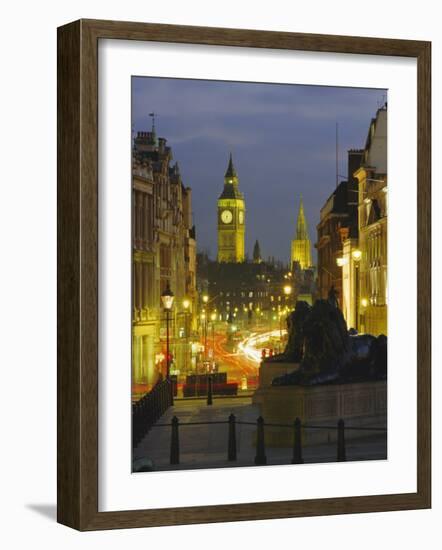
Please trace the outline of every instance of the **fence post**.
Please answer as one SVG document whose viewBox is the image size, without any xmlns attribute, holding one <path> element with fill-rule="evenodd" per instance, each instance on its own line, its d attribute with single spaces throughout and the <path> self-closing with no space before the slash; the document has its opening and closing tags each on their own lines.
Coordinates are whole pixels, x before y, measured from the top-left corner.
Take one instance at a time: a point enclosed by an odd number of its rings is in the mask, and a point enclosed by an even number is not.
<svg viewBox="0 0 442 550">
<path fill-rule="evenodd" d="M 302 448 L 301 421 L 299 417 L 297 417 L 294 422 L 294 434 L 293 451 L 292 464 L 302 464 L 304 461 L 302 457 Z"/>
<path fill-rule="evenodd" d="M 138 441 L 139 427 L 139 414 L 137 410 L 137 405 L 136 403 L 132 405 L 132 436 L 134 445 L 135 447 Z"/>
<path fill-rule="evenodd" d="M 170 406 L 174 406 L 174 383 L 172 379 L 170 377 L 168 381 L 170 385 L 169 390 L 170 402 Z"/>
<path fill-rule="evenodd" d="M 345 426 L 344 421 L 345 420 L 341 419 L 338 422 L 338 426 L 337 449 L 337 461 L 346 461 L 345 437 Z"/>
<path fill-rule="evenodd" d="M 179 464 L 179 420 L 175 415 L 172 419 L 171 436 L 170 460 L 170 465 L 175 465 Z"/>
<path fill-rule="evenodd" d="M 264 428 L 264 420 L 261 415 L 257 420 L 257 435 L 256 448 L 255 465 L 266 465 L 267 461 L 265 453 Z"/>
<path fill-rule="evenodd" d="M 208 378 L 207 400 L 207 405 L 212 405 L 213 401 L 212 397 L 213 393 L 213 385 L 212 376 L 209 375 Z"/>
<path fill-rule="evenodd" d="M 165 398 L 164 387 L 163 383 L 160 383 L 154 387 L 152 391 L 151 398 L 149 405 L 151 411 L 149 415 L 153 420 L 152 424 L 156 422 L 163 412 L 167 407 L 167 403 L 165 402 Z"/>
<path fill-rule="evenodd" d="M 236 435 L 236 419 L 234 414 L 230 414 L 228 421 L 229 426 L 228 439 L 228 461 L 237 461 Z"/>
</svg>

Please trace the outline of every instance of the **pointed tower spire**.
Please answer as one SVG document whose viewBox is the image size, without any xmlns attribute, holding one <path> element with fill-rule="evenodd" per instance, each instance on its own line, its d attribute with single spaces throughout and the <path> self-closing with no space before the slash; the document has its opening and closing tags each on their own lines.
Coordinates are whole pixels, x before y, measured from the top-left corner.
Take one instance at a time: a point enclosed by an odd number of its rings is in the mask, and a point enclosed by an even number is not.
<svg viewBox="0 0 442 550">
<path fill-rule="evenodd" d="M 308 233 L 307 224 L 305 216 L 302 195 L 300 197 L 300 201 L 298 213 L 296 233 L 296 239 L 301 240 L 308 239 Z"/>
<path fill-rule="evenodd" d="M 225 174 L 225 178 L 236 178 L 237 176 L 237 174 L 233 164 L 232 155 L 232 153 L 230 153 L 228 167 Z"/>
<path fill-rule="evenodd" d="M 262 261 L 261 253 L 260 248 L 259 242 L 260 241 L 256 240 L 254 245 L 253 252 L 253 262 L 256 263 L 261 263 Z"/>
<path fill-rule="evenodd" d="M 296 262 L 302 270 L 312 267 L 311 244 L 308 233 L 307 225 L 302 198 L 301 195 L 299 206 L 295 237 L 292 241 L 291 250 L 291 267 L 293 268 Z"/>
</svg>

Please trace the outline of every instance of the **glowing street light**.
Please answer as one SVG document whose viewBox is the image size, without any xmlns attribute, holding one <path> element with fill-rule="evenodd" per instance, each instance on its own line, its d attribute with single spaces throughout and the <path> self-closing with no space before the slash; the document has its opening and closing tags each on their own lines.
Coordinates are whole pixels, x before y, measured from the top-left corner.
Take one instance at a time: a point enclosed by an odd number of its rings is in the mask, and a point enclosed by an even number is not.
<svg viewBox="0 0 442 550">
<path fill-rule="evenodd" d="M 170 288 L 169 283 L 166 288 L 161 295 L 161 299 L 166 313 L 166 376 L 169 381 L 170 377 L 170 365 L 169 334 L 169 330 L 170 312 L 172 308 L 174 300 L 174 295 Z"/>
<path fill-rule="evenodd" d="M 162 299 L 163 306 L 166 311 L 170 311 L 172 307 L 174 299 L 174 295 L 170 288 L 169 283 L 166 288 L 163 292 L 161 296 L 161 301 Z"/>
<path fill-rule="evenodd" d="M 362 252 L 360 250 L 356 249 L 352 251 L 352 258 L 357 262 L 361 259 L 362 255 Z"/>
<path fill-rule="evenodd" d="M 355 311 L 354 316 L 355 314 L 355 321 L 357 330 L 360 330 L 360 321 L 359 302 L 360 288 L 359 263 L 362 257 L 362 253 L 360 249 L 356 249 L 352 251 L 352 257 L 354 262 L 354 266 L 355 294 L 354 307 Z"/>
<path fill-rule="evenodd" d="M 188 365 L 189 345 L 189 332 L 190 334 L 189 319 L 190 312 L 189 310 L 191 301 L 187 298 L 184 298 L 182 304 L 184 309 L 185 321 L 185 329 L 186 347 L 184 355 L 185 359 L 185 371 L 187 372 Z"/>
<path fill-rule="evenodd" d="M 287 296 L 291 294 L 292 293 L 292 289 L 291 285 L 285 285 L 283 288 L 284 294 Z"/>
<path fill-rule="evenodd" d="M 209 300 L 209 296 L 206 294 L 205 293 L 202 297 L 203 302 L 206 304 L 207 304 Z"/>
<path fill-rule="evenodd" d="M 361 299 L 361 304 L 363 307 L 367 307 L 368 305 L 368 300 L 366 298 L 362 298 L 364 299 Z"/>
</svg>

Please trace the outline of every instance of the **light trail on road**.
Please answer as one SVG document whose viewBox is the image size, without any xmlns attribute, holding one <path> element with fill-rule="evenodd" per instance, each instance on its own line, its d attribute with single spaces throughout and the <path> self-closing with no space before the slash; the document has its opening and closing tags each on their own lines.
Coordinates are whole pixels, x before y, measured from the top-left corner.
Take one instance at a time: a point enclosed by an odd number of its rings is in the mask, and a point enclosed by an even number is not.
<svg viewBox="0 0 442 550">
<path fill-rule="evenodd" d="M 227 368 L 229 373 L 236 375 L 235 377 L 239 379 L 243 376 L 252 375 L 257 375 L 257 368 L 256 364 L 245 357 L 226 349 L 227 339 L 225 335 L 217 333 L 214 339 L 214 355 L 216 360 L 224 364 Z"/>
<path fill-rule="evenodd" d="M 285 329 L 281 331 L 279 330 L 274 330 L 257 334 L 253 334 L 242 341 L 238 346 L 239 352 L 246 356 L 248 358 L 255 363 L 260 364 L 262 357 L 262 349 L 264 344 L 273 338 L 277 338 L 279 339 L 281 335 L 285 335 L 287 331 Z"/>
<path fill-rule="evenodd" d="M 281 334 L 280 329 L 261 332 L 254 332 L 236 344 L 236 352 L 229 348 L 226 332 L 215 332 L 210 339 L 208 344 L 213 350 L 213 357 L 220 369 L 227 371 L 229 381 L 235 381 L 242 384 L 246 378 L 250 384 L 254 385 L 256 382 L 262 357 L 262 348 L 272 339 L 280 339 L 280 336 L 287 334 L 284 329 Z"/>
</svg>

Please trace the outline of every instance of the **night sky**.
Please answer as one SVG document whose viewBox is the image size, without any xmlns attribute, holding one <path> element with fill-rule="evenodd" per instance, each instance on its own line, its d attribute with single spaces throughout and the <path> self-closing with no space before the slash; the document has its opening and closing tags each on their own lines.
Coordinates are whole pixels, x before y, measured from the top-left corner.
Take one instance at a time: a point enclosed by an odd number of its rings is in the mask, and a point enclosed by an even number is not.
<svg viewBox="0 0 442 550">
<path fill-rule="evenodd" d="M 347 149 L 364 147 L 370 121 L 386 98 L 386 90 L 275 84 L 268 84 L 134 77 L 132 81 L 132 111 L 134 131 L 151 129 L 150 112 L 156 112 L 156 135 L 166 138 L 180 169 L 184 184 L 193 189 L 193 212 L 197 235 L 198 249 L 209 251 L 212 258 L 216 258 L 217 222 L 217 199 L 223 188 L 223 178 L 231 151 L 246 204 L 246 251 L 251 258 L 255 239 L 259 240 L 263 257 L 271 256 L 287 262 L 290 256 L 290 242 L 294 235 L 300 194 L 302 194 L 312 245 L 316 240 L 316 225 L 319 221 L 320 208 L 336 186 L 335 143 L 336 121 L 339 125 L 339 172 L 346 180 L 347 166 Z"/>
</svg>

